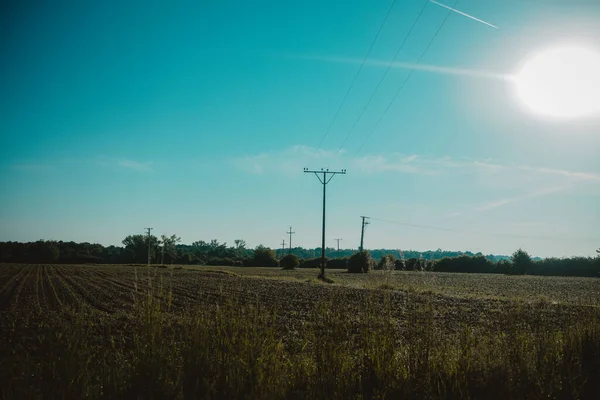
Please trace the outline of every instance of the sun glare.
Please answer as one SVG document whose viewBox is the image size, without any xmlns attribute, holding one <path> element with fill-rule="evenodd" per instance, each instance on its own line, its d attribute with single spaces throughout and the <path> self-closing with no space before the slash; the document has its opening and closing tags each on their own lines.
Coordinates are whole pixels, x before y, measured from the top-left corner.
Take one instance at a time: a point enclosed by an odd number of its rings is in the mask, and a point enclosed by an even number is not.
<svg viewBox="0 0 600 400">
<path fill-rule="evenodd" d="M 517 93 L 520 99 L 529 109 L 538 114 L 550 117 L 561 118 L 571 118 L 586 117 L 600 114 L 600 54 L 581 47 L 562 47 L 547 50 L 536 55 L 527 61 L 515 77 Z"/>
</svg>

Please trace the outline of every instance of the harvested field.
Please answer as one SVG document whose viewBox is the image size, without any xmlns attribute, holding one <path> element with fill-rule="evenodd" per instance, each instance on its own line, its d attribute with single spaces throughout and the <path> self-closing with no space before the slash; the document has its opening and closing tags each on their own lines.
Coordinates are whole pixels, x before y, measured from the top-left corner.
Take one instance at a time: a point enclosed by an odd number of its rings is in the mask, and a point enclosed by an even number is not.
<svg viewBox="0 0 600 400">
<path fill-rule="evenodd" d="M 506 338 L 513 336 L 538 349 L 533 352 L 539 357 L 549 344 L 534 341 L 567 336 L 573 332 L 596 332 L 600 319 L 600 280 L 592 278 L 525 277 L 475 274 L 445 274 L 396 272 L 353 275 L 340 271 L 329 271 L 330 284 L 315 280 L 315 270 L 284 271 L 265 268 L 191 267 L 148 268 L 139 266 L 47 265 L 0 265 L 0 322 L 6 341 L 0 348 L 2 359 L 15 362 L 17 356 L 29 360 L 38 360 L 48 351 L 43 338 L 52 338 L 49 343 L 66 338 L 65 329 L 75 330 L 94 356 L 110 365 L 111 353 L 132 364 L 139 355 L 136 343 L 150 333 L 153 340 L 163 340 L 175 349 L 160 356 L 178 355 L 172 367 L 181 374 L 187 362 L 181 351 L 190 343 L 176 333 L 192 329 L 197 320 L 220 321 L 225 325 L 214 328 L 213 334 L 233 329 L 241 335 L 257 323 L 256 341 L 266 337 L 285 350 L 285 359 L 298 361 L 332 351 L 333 363 L 341 363 L 347 368 L 359 361 L 345 358 L 367 345 L 389 346 L 401 353 L 417 349 L 452 354 L 464 345 L 466 335 L 483 358 L 473 356 L 472 363 L 492 363 L 483 349 L 484 343 L 499 352 L 511 343 Z M 292 378 L 298 371 L 288 371 L 277 397 L 287 397 L 294 390 L 299 397 L 313 397 L 326 384 L 318 380 L 318 357 L 304 366 L 303 377 Z M 412 381 L 420 397 L 450 397 L 466 388 L 423 389 L 418 377 L 406 372 L 404 386 L 390 385 L 391 394 L 402 394 Z M 15 369 L 2 378 L 15 382 L 3 396 L 36 394 L 22 391 L 22 385 L 44 384 L 24 376 L 31 371 Z M 363 385 L 344 380 L 329 387 L 329 397 L 345 397 L 350 393 L 363 398 L 370 398 Z M 548 385 L 534 393 L 562 393 L 566 386 L 546 382 L 535 367 L 527 365 L 528 373 Z M 453 382 L 458 367 L 454 358 L 438 371 L 427 370 L 438 375 L 444 383 Z M 98 371 L 86 371 L 84 390 L 90 397 L 104 397 L 94 382 Z M 112 396 L 122 397 L 137 384 L 120 378 L 112 382 Z M 186 397 L 181 385 L 173 380 L 164 393 Z M 387 335 L 390 342 L 372 342 L 362 337 L 366 331 L 374 336 Z M 477 377 L 470 385 L 484 394 L 490 389 Z M 366 366 L 361 364 L 359 371 L 346 371 L 347 376 L 360 380 Z M 324 332 L 328 332 L 327 349 L 321 348 L 323 340 L 316 340 Z M 513 393 L 505 386 L 515 384 L 507 376 L 501 394 Z M 254 393 L 258 397 L 269 397 L 274 394 L 263 389 Z M 584 397 L 592 389 L 582 383 L 579 393 Z M 380 379 L 369 383 L 374 391 L 384 383 Z M 141 330 L 149 320 L 153 321 L 151 333 Z M 332 349 L 338 346 L 346 350 L 340 355 Z M 85 318 L 85 327 L 77 325 L 78 318 Z M 70 348 L 73 337 L 63 344 Z M 589 374 L 579 378 L 588 383 Z M 231 397 L 245 397 L 236 391 Z M 235 346 L 251 346 L 232 341 Z M 442 361 L 427 358 L 427 363 Z M 153 330 L 160 324 L 159 335 Z M 525 379 L 523 385 L 534 384 Z"/>
</svg>

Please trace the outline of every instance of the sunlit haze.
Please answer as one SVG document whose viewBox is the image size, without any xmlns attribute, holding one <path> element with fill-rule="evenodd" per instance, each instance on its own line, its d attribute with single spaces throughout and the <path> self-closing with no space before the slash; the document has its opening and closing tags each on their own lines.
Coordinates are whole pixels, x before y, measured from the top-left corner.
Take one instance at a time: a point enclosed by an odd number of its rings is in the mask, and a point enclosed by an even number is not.
<svg viewBox="0 0 600 400">
<path fill-rule="evenodd" d="M 560 47 L 541 52 L 527 61 L 515 78 L 519 97 L 525 105 L 535 112 L 550 117 L 585 117 L 600 114 L 600 54 L 581 47 Z"/>
</svg>

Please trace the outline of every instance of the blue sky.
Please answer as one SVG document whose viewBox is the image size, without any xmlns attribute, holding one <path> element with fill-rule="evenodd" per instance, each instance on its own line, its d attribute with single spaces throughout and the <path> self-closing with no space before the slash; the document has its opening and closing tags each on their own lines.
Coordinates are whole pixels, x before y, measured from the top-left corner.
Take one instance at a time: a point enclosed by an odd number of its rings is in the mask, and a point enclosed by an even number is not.
<svg viewBox="0 0 600 400">
<path fill-rule="evenodd" d="M 278 246 L 290 224 L 295 228 L 294 245 L 320 247 L 321 186 L 315 177 L 302 173 L 302 168 L 347 168 L 348 175 L 335 177 L 328 187 L 327 245 L 333 247 L 338 237 L 345 248 L 358 247 L 361 215 L 376 217 L 366 231 L 365 247 L 378 248 L 468 250 L 507 255 L 520 246 L 539 256 L 593 255 L 600 244 L 600 117 L 564 121 L 535 116 L 520 103 L 510 82 L 493 77 L 512 75 L 532 53 L 567 40 L 600 49 L 599 1 L 520 0 L 496 1 L 461 0 L 456 8 L 499 27 L 494 28 L 452 12 L 419 65 L 479 72 L 462 74 L 416 69 L 382 118 L 394 95 L 450 11 L 429 2 L 396 61 L 388 73 L 362 115 L 364 107 L 426 1 L 420 0 L 397 1 L 354 85 L 324 141 L 323 137 L 393 1 L 221 1 L 195 2 L 4 2 L 0 14 L 0 94 L 0 240 L 54 239 L 119 244 L 125 236 L 153 226 L 155 234 L 180 234 L 184 243 L 215 238 L 226 243 L 242 237 L 251 245 Z"/>
</svg>

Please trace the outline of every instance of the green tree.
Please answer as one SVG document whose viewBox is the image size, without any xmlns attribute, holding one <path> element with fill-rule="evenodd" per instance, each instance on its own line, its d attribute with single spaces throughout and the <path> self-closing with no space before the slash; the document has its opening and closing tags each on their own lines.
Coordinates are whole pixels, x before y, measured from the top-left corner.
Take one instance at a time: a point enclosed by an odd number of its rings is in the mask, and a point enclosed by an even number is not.
<svg viewBox="0 0 600 400">
<path fill-rule="evenodd" d="M 158 243 L 161 244 L 161 264 L 164 264 L 164 259 L 165 251 L 172 261 L 176 258 L 177 252 L 177 246 L 176 248 L 177 243 L 181 242 L 181 238 L 174 234 L 168 238 L 165 234 L 161 235 L 161 241 Z"/>
<path fill-rule="evenodd" d="M 288 270 L 292 270 L 299 266 L 300 262 L 298 258 L 295 254 L 288 254 L 280 260 L 280 265 L 283 269 Z"/>
<path fill-rule="evenodd" d="M 520 274 L 525 274 L 531 270 L 533 266 L 533 261 L 530 255 L 525 251 L 520 248 L 512 254 L 511 259 L 513 268 L 513 273 Z"/>
<path fill-rule="evenodd" d="M 40 240 L 34 243 L 32 254 L 32 258 L 34 262 L 45 263 L 51 263 L 55 262 L 59 259 L 60 255 L 60 251 L 58 247 L 57 242 L 53 241 L 48 241 Z"/>
<path fill-rule="evenodd" d="M 262 267 L 277 267 L 279 263 L 276 257 L 275 251 L 269 248 L 259 245 L 254 251 L 253 257 L 245 262 L 245 265 L 249 266 Z"/>
<path fill-rule="evenodd" d="M 150 244 L 150 256 L 151 260 L 155 259 L 155 255 L 157 254 L 159 247 L 159 239 L 155 236 L 151 235 L 149 239 L 147 235 L 138 234 L 127 236 L 122 242 L 129 254 L 129 261 L 134 263 L 143 264 L 148 261 L 148 247 Z"/>
<path fill-rule="evenodd" d="M 367 273 L 371 271 L 372 267 L 372 260 L 369 251 L 365 250 L 356 253 L 352 255 L 349 259 L 347 264 L 349 273 Z"/>
</svg>

